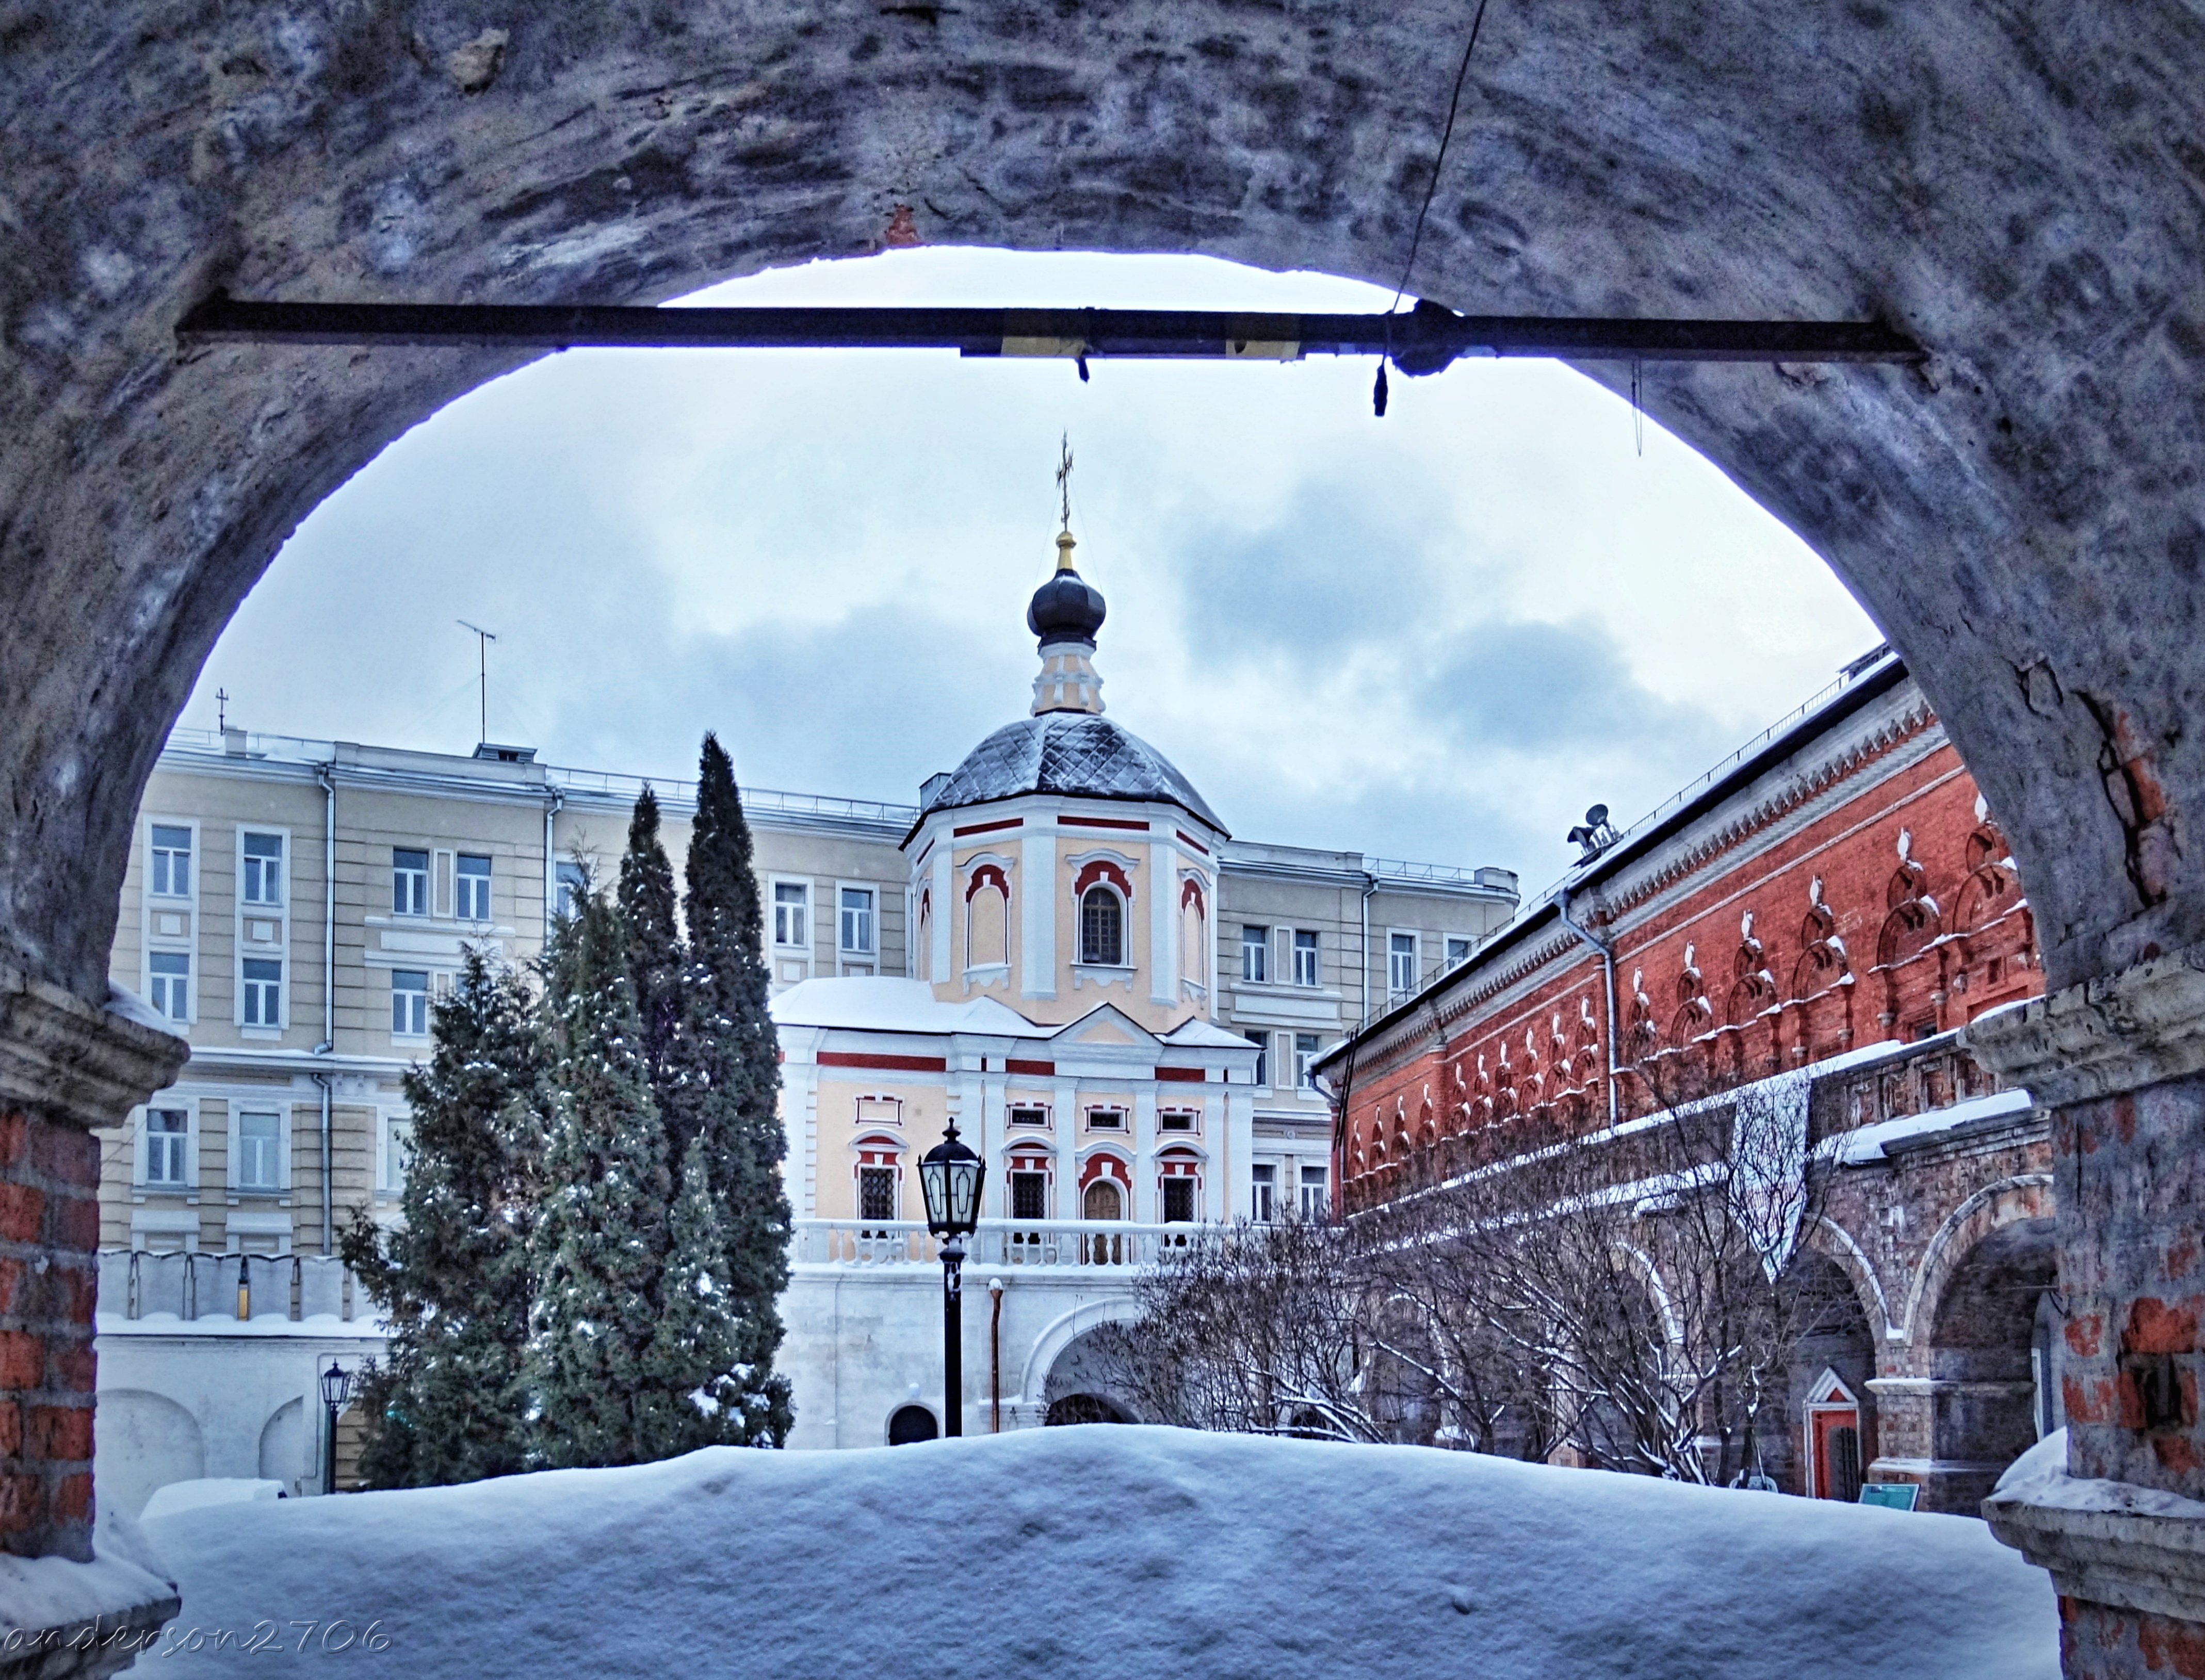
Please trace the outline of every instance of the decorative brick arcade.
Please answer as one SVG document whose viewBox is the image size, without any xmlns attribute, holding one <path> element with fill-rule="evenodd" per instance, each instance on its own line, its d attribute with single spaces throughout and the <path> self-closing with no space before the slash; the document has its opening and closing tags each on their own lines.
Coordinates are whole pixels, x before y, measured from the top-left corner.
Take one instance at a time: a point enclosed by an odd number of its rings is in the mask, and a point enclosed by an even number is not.
<svg viewBox="0 0 2205 1680">
<path fill-rule="evenodd" d="M 141 1642 L 178 1610 L 172 1584 L 99 1546 L 95 1527 L 93 1475 L 98 1148 L 93 1130 L 123 1124 L 134 1105 L 170 1080 L 187 1054 L 184 1043 L 115 1009 L 99 1010 L 57 988 L 0 965 L 0 1553 L 29 1561 L 27 1603 L 0 1602 L 0 1680 L 51 1680 L 106 1675 L 134 1660 Z"/>
</svg>

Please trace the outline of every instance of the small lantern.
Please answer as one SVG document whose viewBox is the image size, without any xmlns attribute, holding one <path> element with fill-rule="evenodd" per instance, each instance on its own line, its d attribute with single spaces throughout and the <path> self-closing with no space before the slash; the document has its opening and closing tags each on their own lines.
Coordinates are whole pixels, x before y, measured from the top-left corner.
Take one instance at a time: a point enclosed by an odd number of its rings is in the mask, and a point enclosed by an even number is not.
<svg viewBox="0 0 2205 1680">
<path fill-rule="evenodd" d="M 960 1141 L 954 1119 L 950 1120 L 944 1140 L 920 1159 L 918 1168 L 930 1234 L 960 1238 L 976 1231 L 985 1169 L 984 1161 Z"/>
<path fill-rule="evenodd" d="M 333 1358 L 331 1364 L 319 1379 L 321 1398 L 325 1409 L 333 1417 L 342 1411 L 348 1401 L 354 1374 L 344 1368 Z"/>
</svg>

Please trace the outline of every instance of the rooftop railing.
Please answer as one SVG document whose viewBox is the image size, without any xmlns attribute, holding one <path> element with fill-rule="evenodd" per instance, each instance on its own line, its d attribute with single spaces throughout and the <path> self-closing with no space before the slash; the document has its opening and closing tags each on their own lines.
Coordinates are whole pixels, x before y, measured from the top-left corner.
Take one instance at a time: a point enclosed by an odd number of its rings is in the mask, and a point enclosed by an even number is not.
<svg viewBox="0 0 2205 1680">
<path fill-rule="evenodd" d="M 98 1311 L 133 1321 L 166 1317 L 188 1322 L 223 1320 L 235 1321 L 372 1321 L 375 1315 L 357 1276 L 334 1256 L 264 1256 L 116 1250 L 100 1252 Z"/>
<path fill-rule="evenodd" d="M 1154 1263 L 1169 1250 L 1186 1248 L 1206 1227 L 1191 1224 L 1150 1225 L 1114 1221 L 984 1220 L 967 1244 L 966 1265 L 995 1267 L 1049 1267 L 1130 1270 Z M 798 1264 L 840 1264 L 862 1267 L 939 1264 L 940 1245 L 920 1220 L 799 1220 L 793 1222 L 792 1260 Z"/>
</svg>

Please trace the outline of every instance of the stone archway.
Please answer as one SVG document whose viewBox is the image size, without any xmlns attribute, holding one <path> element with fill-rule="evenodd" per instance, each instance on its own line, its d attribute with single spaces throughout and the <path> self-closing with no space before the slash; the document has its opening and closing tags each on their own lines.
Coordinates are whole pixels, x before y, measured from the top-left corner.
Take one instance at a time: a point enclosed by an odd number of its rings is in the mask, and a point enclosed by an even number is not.
<svg viewBox="0 0 2205 1680">
<path fill-rule="evenodd" d="M 2004 1468 L 2036 1442 L 2044 1411 L 2039 1385 L 2057 1381 L 2056 1371 L 2042 1368 L 2048 1342 L 2040 1328 L 2057 1282 L 2053 1220 L 2048 1216 L 2004 1223 L 1983 1236 L 1952 1265 L 1929 1330 L 1932 1457 L 1942 1471 L 1924 1491 L 1923 1507 L 1975 1512 Z"/>
<path fill-rule="evenodd" d="M 651 301 L 778 262 L 870 252 L 895 240 L 1206 253 L 1391 282 L 1399 277 L 1465 16 L 1438 1 L 1310 0 L 1269 12 L 1210 1 L 1048 14 L 918 5 L 771 13 L 731 0 L 675 0 L 643 10 L 420 3 L 226 10 L 145 1 L 25 12 L 9 29 L 9 263 L 0 271 L 7 429 L 0 436 L 0 1107 L 110 1125 L 174 1061 L 155 1033 L 99 1014 L 133 811 L 163 737 L 221 628 L 296 520 L 407 425 L 512 364 L 490 354 L 227 348 L 178 359 L 170 329 L 211 288 L 253 297 Z M 1828 559 L 1908 656 L 2014 846 L 2056 989 L 2077 987 L 1977 1042 L 2092 1145 L 2097 1206 L 2062 1228 L 2103 1387 L 2138 1303 L 2172 1292 L 2205 1184 L 2155 1181 L 2153 1161 L 2204 1155 L 2205 986 L 2175 953 L 2205 937 L 2205 850 L 2190 834 L 2205 794 L 2205 733 L 2190 725 L 2198 687 L 2205 323 L 2197 303 L 2205 45 L 2183 0 L 2113 8 L 1563 1 L 1535 8 L 1495 6 L 1410 291 L 1489 312 L 1883 317 L 1933 347 L 1927 370 L 1650 369 L 1646 405 Z M 2195 1494 L 2199 1475 L 2108 1415 L 2076 1420 L 2077 1469 Z M 33 1549 L 82 1552 L 82 1522 L 40 1517 Z"/>
</svg>

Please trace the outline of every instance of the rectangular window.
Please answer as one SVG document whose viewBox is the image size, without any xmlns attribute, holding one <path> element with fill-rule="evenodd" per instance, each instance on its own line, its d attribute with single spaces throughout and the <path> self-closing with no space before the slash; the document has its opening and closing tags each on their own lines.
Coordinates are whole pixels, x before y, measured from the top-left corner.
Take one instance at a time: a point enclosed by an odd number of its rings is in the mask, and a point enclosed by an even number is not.
<svg viewBox="0 0 2205 1680">
<path fill-rule="evenodd" d="M 1246 982 L 1265 983 L 1269 982 L 1269 964 L 1270 929 L 1263 927 L 1243 926 L 1242 933 L 1241 979 Z"/>
<path fill-rule="evenodd" d="M 1038 1220 L 1047 1218 L 1046 1196 L 1048 1178 L 1044 1172 L 1013 1171 L 1009 1174 L 1011 1218 L 1022 1220 Z"/>
<path fill-rule="evenodd" d="M 280 1026 L 282 964 L 279 959 L 247 958 L 242 962 L 242 1025 L 270 1028 Z"/>
<path fill-rule="evenodd" d="M 177 1023 L 189 1020 L 189 979 L 192 958 L 188 953 L 154 952 L 149 954 L 151 1001 L 156 1012 Z"/>
<path fill-rule="evenodd" d="M 1122 1110 L 1108 1108 L 1095 1108 L 1088 1111 L 1088 1126 L 1091 1131 L 1124 1131 L 1124 1114 Z"/>
<path fill-rule="evenodd" d="M 1450 935 L 1446 941 L 1446 967 L 1451 971 L 1468 960 L 1472 950 L 1472 941 L 1465 937 Z"/>
<path fill-rule="evenodd" d="M 187 1153 L 189 1132 L 189 1112 L 182 1109 L 149 1109 L 146 1113 L 146 1131 L 145 1182 L 149 1188 L 181 1189 L 186 1187 Z"/>
<path fill-rule="evenodd" d="M 577 899 L 585 888 L 585 876 L 583 865 L 578 861 L 568 860 L 556 863 L 555 869 L 555 912 L 560 917 L 570 917 L 574 914 Z"/>
<path fill-rule="evenodd" d="M 1162 1181 L 1162 1217 L 1165 1223 L 1180 1223 L 1192 1222 L 1195 1217 L 1194 1205 L 1195 1179 L 1184 1177 L 1170 1177 Z"/>
<path fill-rule="evenodd" d="M 235 1184 L 241 1190 L 272 1192 L 279 1189 L 281 1117 L 276 1112 L 241 1112 L 238 1120 L 238 1159 Z"/>
<path fill-rule="evenodd" d="M 1159 1131 L 1192 1133 L 1198 1131 L 1198 1114 L 1192 1110 L 1160 1110 L 1157 1123 Z"/>
<path fill-rule="evenodd" d="M 1244 1036 L 1257 1048 L 1257 1054 L 1253 1077 L 1253 1083 L 1257 1088 L 1268 1087 L 1269 1083 L 1269 1034 L 1266 1032 L 1251 1030 L 1244 1032 Z"/>
<path fill-rule="evenodd" d="M 1417 989 L 1419 966 L 1417 934 L 1395 932 L 1390 935 L 1388 947 L 1388 991 L 1395 1001 L 1406 997 Z"/>
<path fill-rule="evenodd" d="M 394 848 L 392 871 L 392 913 L 402 916 L 425 916 L 429 913 L 429 853 L 424 849 Z"/>
<path fill-rule="evenodd" d="M 866 1220 L 888 1221 L 896 1219 L 895 1169 L 889 1167 L 869 1166 L 859 1168 L 859 1217 Z"/>
<path fill-rule="evenodd" d="M 1251 1218 L 1257 1223 L 1271 1223 L 1275 1219 L 1276 1166 L 1270 1164 L 1257 1164 L 1251 1167 Z"/>
<path fill-rule="evenodd" d="M 412 1119 L 395 1116 L 386 1118 L 383 1167 L 383 1179 L 381 1187 L 387 1193 L 396 1194 L 402 1190 L 413 1154 L 414 1126 Z"/>
<path fill-rule="evenodd" d="M 1049 1110 L 1041 1107 L 1019 1106 L 1010 1107 L 1007 1113 L 1007 1123 L 1013 1126 L 1047 1127 L 1049 1124 Z"/>
<path fill-rule="evenodd" d="M 1304 1164 L 1299 1170 L 1299 1213 L 1303 1220 L 1322 1221 L 1328 1218 L 1329 1206 L 1328 1190 L 1328 1168 L 1325 1166 Z"/>
<path fill-rule="evenodd" d="M 394 971 L 392 976 L 392 1032 L 395 1037 L 424 1037 L 428 1035 L 429 977 L 423 971 Z"/>
<path fill-rule="evenodd" d="M 808 951 L 811 940 L 809 909 L 809 889 L 804 883 L 776 882 L 774 886 L 773 941 L 779 947 Z"/>
<path fill-rule="evenodd" d="M 491 859 L 487 856 L 458 854 L 455 867 L 455 918 L 461 920 L 487 922 L 491 919 Z"/>
<path fill-rule="evenodd" d="M 190 896 L 192 831 L 185 827 L 154 824 L 151 831 L 151 891 L 154 895 L 182 898 Z"/>
<path fill-rule="evenodd" d="M 1314 1090 L 1313 1067 L 1322 1046 L 1321 1036 L 1314 1034 L 1295 1034 L 1294 1039 L 1296 1089 L 1306 1092 Z"/>
<path fill-rule="evenodd" d="M 1320 984 L 1319 959 L 1319 935 L 1313 930 L 1297 930 L 1294 935 L 1293 982 L 1299 987 L 1316 988 Z"/>
<path fill-rule="evenodd" d="M 869 954 L 876 950 L 874 922 L 875 893 L 870 888 L 841 887 L 839 895 L 840 914 L 840 949 L 846 953 Z"/>
<path fill-rule="evenodd" d="M 241 899 L 245 904 L 268 906 L 282 903 L 282 862 L 284 839 L 281 834 L 246 832 L 241 838 Z"/>
</svg>

